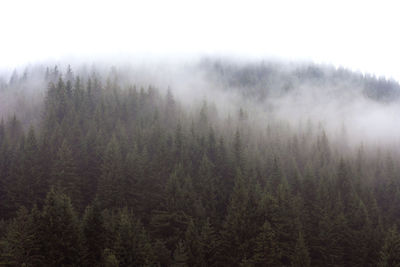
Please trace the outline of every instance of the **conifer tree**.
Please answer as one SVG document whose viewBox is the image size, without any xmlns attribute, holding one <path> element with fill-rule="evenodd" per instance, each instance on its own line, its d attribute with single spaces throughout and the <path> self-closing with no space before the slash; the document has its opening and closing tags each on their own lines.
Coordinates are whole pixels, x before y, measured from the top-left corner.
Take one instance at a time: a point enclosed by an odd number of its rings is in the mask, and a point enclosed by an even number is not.
<svg viewBox="0 0 400 267">
<path fill-rule="evenodd" d="M 56 266 L 79 265 L 80 263 L 82 249 L 81 248 L 80 230 L 77 218 L 72 206 L 70 199 L 64 194 L 55 192 L 53 188 L 47 195 L 43 209 L 41 223 L 42 239 L 43 249 L 42 254 L 44 258 L 44 265 L 49 266 Z"/>
<path fill-rule="evenodd" d="M 184 241 L 186 245 L 188 260 L 187 262 L 189 266 L 204 266 L 205 262 L 204 261 L 203 254 L 204 256 L 202 249 L 201 242 L 198 230 L 193 220 L 189 220 L 188 226 L 185 233 L 185 239 Z"/>
<path fill-rule="evenodd" d="M 209 219 L 207 218 L 203 225 L 203 226 L 200 233 L 200 240 L 201 250 L 205 266 L 215 266 L 217 263 L 218 258 L 221 257 L 219 247 L 220 249 L 220 240 L 214 228 L 211 224 Z"/>
<path fill-rule="evenodd" d="M 85 211 L 82 224 L 83 244 L 84 251 L 83 256 L 83 262 L 85 266 L 99 266 L 103 261 L 103 252 L 105 248 L 106 242 L 106 231 L 104 223 L 104 219 L 99 206 L 99 203 L 95 200 L 92 205 L 88 206 Z"/>
<path fill-rule="evenodd" d="M 8 229 L 6 238 L 7 246 L 6 250 L 9 255 L 9 261 L 14 266 L 39 266 L 43 264 L 43 256 L 40 254 L 41 250 L 41 234 L 38 230 L 38 223 L 41 223 L 35 217 L 30 214 L 26 208 L 22 207 L 18 210 L 16 217 L 12 221 Z"/>
<path fill-rule="evenodd" d="M 383 267 L 396 266 L 400 266 L 400 236 L 395 226 L 388 230 L 380 255 L 380 260 L 378 266 Z"/>
<path fill-rule="evenodd" d="M 302 232 L 300 230 L 299 235 L 296 244 L 294 252 L 291 263 L 292 263 L 292 266 L 301 267 L 309 267 L 310 265 L 310 259 L 307 247 L 304 240 Z"/>
<path fill-rule="evenodd" d="M 248 218 L 248 210 L 247 210 L 249 198 L 248 193 L 248 189 L 241 172 L 238 168 L 235 180 L 235 185 L 232 193 L 230 202 L 227 210 L 227 214 L 223 225 L 222 236 L 222 243 L 226 262 L 232 264 L 239 262 L 248 252 L 247 250 L 250 240 L 248 235 L 249 229 L 247 228 Z"/>
<path fill-rule="evenodd" d="M 123 207 L 125 203 L 123 192 L 124 192 L 123 166 L 122 157 L 119 144 L 114 134 L 107 146 L 104 156 L 101 168 L 101 174 L 98 187 L 99 200 L 102 204 L 103 208 L 119 207 Z"/>
<path fill-rule="evenodd" d="M 52 174 L 53 184 L 60 190 L 61 190 L 70 197 L 75 205 L 79 208 L 81 208 L 81 192 L 82 182 L 78 174 L 78 170 L 76 162 L 69 145 L 65 139 L 58 151 L 57 156 L 52 169 Z"/>
<path fill-rule="evenodd" d="M 125 266 L 148 266 L 154 264 L 154 256 L 151 244 L 145 231 L 140 221 L 133 219 L 128 213 L 127 209 L 123 209 L 120 213 L 119 222 L 117 228 L 117 238 L 115 248 L 116 255 L 120 265 Z"/>
<path fill-rule="evenodd" d="M 255 242 L 254 253 L 250 261 L 256 266 L 278 266 L 282 264 L 280 260 L 281 260 L 281 253 L 278 242 L 275 232 L 267 220 L 263 225 L 260 232 L 257 237 Z"/>
<path fill-rule="evenodd" d="M 189 266 L 188 261 L 187 249 L 185 244 L 182 240 L 180 241 L 179 241 L 173 254 L 173 261 L 172 266 L 176 267 L 180 267 Z"/>
</svg>

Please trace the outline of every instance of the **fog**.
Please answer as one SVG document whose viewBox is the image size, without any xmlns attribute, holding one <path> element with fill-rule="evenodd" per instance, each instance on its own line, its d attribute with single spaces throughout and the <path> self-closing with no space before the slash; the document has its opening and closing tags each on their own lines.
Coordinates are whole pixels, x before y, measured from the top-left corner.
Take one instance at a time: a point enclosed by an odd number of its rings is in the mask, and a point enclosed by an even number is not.
<svg viewBox="0 0 400 267">
<path fill-rule="evenodd" d="M 26 126 L 40 122 L 43 102 L 49 84 L 45 77 L 47 67 L 51 70 L 56 66 L 64 79 L 67 68 L 71 66 L 75 79 L 78 75 L 83 82 L 93 75 L 99 78 L 103 87 L 109 80 L 118 79 L 122 90 L 133 84 L 138 88 L 151 86 L 157 88 L 163 96 L 170 90 L 183 107 L 183 112 L 188 114 L 198 112 L 204 104 L 215 109 L 211 119 L 217 128 L 227 124 L 239 126 L 238 115 L 241 109 L 245 113 L 246 127 L 254 129 L 261 134 L 271 127 L 284 127 L 283 133 L 288 136 L 295 134 L 304 134 L 316 136 L 322 132 L 326 133 L 332 143 L 337 143 L 338 147 L 357 148 L 362 144 L 368 144 L 372 146 L 397 148 L 400 142 L 400 107 L 398 97 L 400 87 L 397 82 L 326 65 L 318 65 L 308 62 L 292 62 L 268 59 L 260 61 L 243 58 L 198 58 L 162 59 L 141 57 L 135 59 L 122 57 L 118 60 L 106 58 L 102 60 L 87 62 L 83 59 L 79 60 L 41 62 L 14 70 L 3 71 L 1 75 L 0 104 L 0 116 L 5 120 L 15 114 Z"/>
<path fill-rule="evenodd" d="M 0 0 L 0 264 L 6 266 L 370 266 L 400 266 L 400 100 L 399 5 L 397 1 L 239 0 L 235 1 L 131 0 Z"/>
</svg>

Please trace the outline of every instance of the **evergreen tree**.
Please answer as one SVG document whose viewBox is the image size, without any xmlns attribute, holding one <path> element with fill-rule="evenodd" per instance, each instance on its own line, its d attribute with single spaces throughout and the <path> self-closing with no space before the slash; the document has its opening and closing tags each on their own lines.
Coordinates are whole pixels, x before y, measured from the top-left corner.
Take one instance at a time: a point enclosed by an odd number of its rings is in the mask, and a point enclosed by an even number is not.
<svg viewBox="0 0 400 267">
<path fill-rule="evenodd" d="M 249 194 L 248 189 L 241 172 L 239 168 L 235 180 L 235 185 L 231 197 L 222 231 L 222 242 L 224 253 L 224 260 L 226 263 L 233 264 L 237 263 L 249 253 L 248 248 L 250 240 L 250 236 L 248 234 L 251 229 L 247 228 L 248 218 L 248 209 Z"/>
<path fill-rule="evenodd" d="M 107 146 L 104 156 L 101 169 L 101 175 L 99 181 L 98 193 L 99 195 L 99 200 L 103 208 L 119 207 L 123 207 L 125 203 L 125 196 L 123 195 L 124 189 L 123 191 L 124 186 L 123 167 L 122 157 L 119 144 L 114 134 Z"/>
<path fill-rule="evenodd" d="M 188 261 L 187 249 L 184 242 L 183 241 L 179 241 L 173 254 L 173 262 L 172 266 L 180 267 L 189 266 Z"/>
<path fill-rule="evenodd" d="M 7 245 L 6 250 L 9 257 L 10 265 L 17 266 L 39 266 L 43 264 L 43 256 L 40 255 L 41 245 L 40 233 L 38 230 L 38 222 L 36 217 L 30 214 L 26 208 L 22 207 L 18 211 L 16 217 L 12 221 L 8 229 L 6 239 Z"/>
<path fill-rule="evenodd" d="M 53 188 L 47 195 L 43 209 L 41 224 L 41 241 L 43 245 L 42 254 L 44 258 L 44 265 L 49 266 L 76 266 L 80 264 L 81 254 L 82 250 L 81 248 L 80 231 L 78 221 L 70 200 L 65 194 L 55 192 Z"/>
<path fill-rule="evenodd" d="M 81 181 L 78 175 L 78 171 L 76 163 L 71 150 L 66 140 L 64 140 L 59 150 L 58 149 L 57 157 L 55 161 L 52 169 L 53 185 L 57 186 L 61 190 L 65 192 L 73 201 L 79 208 L 82 201 L 81 200 Z"/>
<path fill-rule="evenodd" d="M 380 260 L 378 266 L 386 267 L 391 266 L 400 266 L 400 236 L 398 232 L 397 231 L 396 227 L 391 227 L 388 231 L 386 235 L 385 241 L 380 254 Z"/>
<path fill-rule="evenodd" d="M 164 242 L 157 239 L 152 245 L 154 253 L 155 253 L 155 259 L 156 263 L 162 266 L 170 266 L 171 264 L 171 251 L 165 246 Z"/>
<path fill-rule="evenodd" d="M 200 244 L 201 248 L 202 256 L 205 266 L 216 266 L 219 257 L 221 257 L 219 247 L 220 249 L 220 240 L 214 228 L 211 224 L 209 219 L 207 218 L 203 225 L 203 226 L 200 233 Z"/>
<path fill-rule="evenodd" d="M 292 266 L 305 267 L 309 267 L 310 265 L 310 259 L 307 247 L 304 240 L 302 232 L 299 232 L 299 235 L 296 244 L 294 252 L 292 259 Z"/>
<path fill-rule="evenodd" d="M 131 217 L 126 209 L 123 209 L 120 214 L 119 223 L 117 227 L 117 238 L 115 248 L 116 255 L 120 265 L 123 266 L 148 266 L 154 264 L 154 256 L 151 244 L 145 231 L 142 225 L 139 221 L 132 218 Z"/>
<path fill-rule="evenodd" d="M 189 266 L 204 266 L 205 262 L 204 261 L 204 254 L 202 250 L 201 242 L 199 233 L 197 228 L 195 225 L 193 220 L 190 220 L 187 229 L 185 233 L 185 239 L 184 243 L 186 244 L 187 254 L 188 258 L 187 262 Z"/>
<path fill-rule="evenodd" d="M 85 213 L 83 217 L 82 229 L 83 237 L 83 246 L 84 250 L 83 257 L 83 262 L 85 266 L 99 266 L 103 262 L 103 250 L 105 249 L 106 239 L 106 231 L 104 223 L 104 219 L 99 206 L 99 204 L 95 199 L 94 203 L 86 208 Z M 109 256 L 104 255 L 105 257 Z"/>
<path fill-rule="evenodd" d="M 0 117 L 14 113 L 8 108 L 18 103 L 16 114 L 0 120 L 0 265 L 13 266 L 291 266 L 397 266 L 398 234 L 395 226 L 400 223 L 400 169 L 396 163 L 398 159 L 397 145 L 363 143 L 359 149 L 348 144 L 344 126 L 342 135 L 334 136 L 327 125 L 309 120 L 306 125 L 287 123 L 278 116 L 271 116 L 261 125 L 255 125 L 257 113 L 240 108 L 237 116 L 220 117 L 214 104 L 206 101 L 191 108 L 177 100 L 169 88 L 164 97 L 152 86 L 138 90 L 128 74 L 114 68 L 106 75 L 94 65 L 90 71 L 77 69 L 74 74 L 69 66 L 64 73 L 56 66 L 51 68 L 29 68 L 20 78 L 16 73 L 10 82 L 4 82 L 0 74 L 0 98 L 10 99 Z M 283 72 L 263 66 L 249 66 L 245 71 L 237 66 L 225 67 L 219 63 L 210 68 L 217 73 L 214 81 L 222 82 L 231 89 L 235 88 L 245 97 L 269 98 L 272 84 L 277 95 L 284 95 L 305 77 L 309 86 L 331 79 L 336 83 L 350 73 L 338 71 L 319 72 L 318 68 L 303 68 Z M 367 97 L 376 99 L 393 85 L 389 82 L 363 76 L 354 78 L 350 85 L 366 87 Z M 42 104 L 36 88 L 41 76 L 48 84 Z M 285 77 L 284 89 L 273 79 Z M 27 97 L 32 97 L 32 105 L 25 105 Z M 266 109 L 266 115 L 274 114 L 275 109 Z"/>
<path fill-rule="evenodd" d="M 277 266 L 281 265 L 281 253 L 278 242 L 275 232 L 267 220 L 263 225 L 260 232 L 257 237 L 255 243 L 254 254 L 251 259 L 251 262 L 256 266 Z"/>
<path fill-rule="evenodd" d="M 113 252 L 109 249 L 105 249 L 103 253 L 104 261 L 104 267 L 118 267 L 119 265 L 119 263 L 116 257 Z"/>
<path fill-rule="evenodd" d="M 280 165 L 279 159 L 276 157 L 274 157 L 272 167 L 269 182 L 270 180 L 270 188 L 271 192 L 276 192 L 277 189 L 280 183 L 281 184 L 283 181 L 283 174 Z"/>
</svg>

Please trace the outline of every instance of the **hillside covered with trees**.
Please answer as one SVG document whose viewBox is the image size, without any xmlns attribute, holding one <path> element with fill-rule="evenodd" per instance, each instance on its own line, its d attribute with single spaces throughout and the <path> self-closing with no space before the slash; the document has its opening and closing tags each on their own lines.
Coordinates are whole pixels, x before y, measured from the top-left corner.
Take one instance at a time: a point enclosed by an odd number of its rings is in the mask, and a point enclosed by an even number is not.
<svg viewBox="0 0 400 267">
<path fill-rule="evenodd" d="M 288 95 L 304 96 L 304 92 L 327 92 L 332 101 L 344 94 L 354 102 L 358 96 L 378 105 L 397 105 L 400 89 L 397 82 L 327 67 L 315 66 L 286 66 L 271 64 L 235 64 L 206 60 L 192 68 L 206 79 L 211 97 L 204 93 L 194 100 L 186 100 L 174 87 L 180 80 L 162 85 L 163 80 L 136 79 L 130 79 L 129 72 L 114 67 L 109 71 L 87 71 L 56 67 L 30 69 L 20 76 L 16 73 L 0 80 L 0 114 L 2 118 L 0 125 L 0 266 L 363 266 L 396 266 L 400 264 L 400 158 L 397 139 L 386 140 L 385 145 L 347 138 L 352 132 L 347 123 L 344 128 L 332 130 L 331 121 L 314 121 L 304 114 L 303 121 L 283 117 L 281 100 Z M 229 98 L 212 98 L 213 94 L 233 94 L 242 104 L 234 101 L 226 108 Z M 313 95 L 318 103 L 319 93 Z M 294 105 L 291 110 L 298 111 Z"/>
</svg>

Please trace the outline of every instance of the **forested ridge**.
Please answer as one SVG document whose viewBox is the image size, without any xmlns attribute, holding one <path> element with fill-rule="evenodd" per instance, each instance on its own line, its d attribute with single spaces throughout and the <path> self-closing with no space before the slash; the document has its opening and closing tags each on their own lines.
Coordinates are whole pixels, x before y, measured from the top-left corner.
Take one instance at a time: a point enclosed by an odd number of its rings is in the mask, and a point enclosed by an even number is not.
<svg viewBox="0 0 400 267">
<path fill-rule="evenodd" d="M 47 87 L 37 104 L 24 108 L 23 101 L 16 105 L 15 116 L 10 112 L 0 121 L 0 266 L 400 266 L 400 236 L 397 229 L 400 222 L 400 183 L 399 152 L 389 147 L 378 147 L 363 143 L 351 146 L 344 141 L 346 132 L 334 137 L 317 122 L 308 121 L 302 128 L 294 127 L 279 119 L 254 122 L 255 115 L 244 107 L 237 106 L 233 113 L 222 115 L 217 100 L 200 99 L 197 104 L 187 105 L 174 94 L 174 87 L 167 90 L 150 85 L 144 86 L 127 83 L 115 68 L 108 73 L 74 73 L 70 67 L 63 72 L 55 67 L 42 72 Z M 262 99 L 271 97 L 272 92 L 265 89 L 279 85 L 279 92 L 292 91 L 296 86 L 292 76 L 271 75 L 253 68 L 237 70 L 205 62 L 208 74 L 219 74 L 210 78 L 224 84 L 226 90 L 236 86 L 245 97 L 249 95 Z M 333 70 L 329 81 L 344 78 L 364 87 L 363 94 L 375 101 L 387 102 L 397 99 L 399 85 L 395 82 Z M 33 78 L 27 73 L 21 76 L 13 75 L 9 81 L 0 83 L 0 92 L 19 98 L 18 88 L 28 87 Z M 303 80 L 317 79 L 322 91 L 327 78 L 316 67 L 294 72 Z M 254 91 L 243 91 L 251 84 Z M 267 83 L 269 87 L 257 87 Z"/>
</svg>

